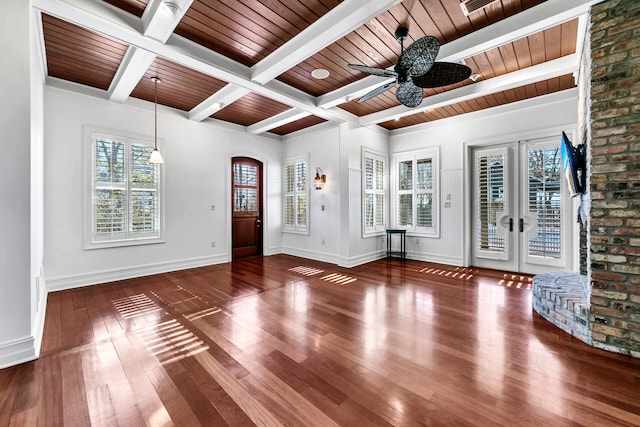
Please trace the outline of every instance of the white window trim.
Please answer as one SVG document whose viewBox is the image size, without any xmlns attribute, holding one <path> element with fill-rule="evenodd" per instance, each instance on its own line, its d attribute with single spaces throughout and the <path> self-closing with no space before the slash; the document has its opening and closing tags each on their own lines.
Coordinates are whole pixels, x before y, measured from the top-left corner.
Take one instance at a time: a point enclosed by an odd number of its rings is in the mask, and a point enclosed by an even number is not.
<svg viewBox="0 0 640 427">
<path fill-rule="evenodd" d="M 392 166 L 393 170 L 390 176 L 390 188 L 392 193 L 392 197 L 390 197 L 391 219 L 394 226 L 399 227 L 406 228 L 408 235 L 423 237 L 436 238 L 440 238 L 440 204 L 439 200 L 440 184 L 439 147 L 395 153 L 392 158 Z M 432 159 L 432 168 L 433 172 L 432 181 L 432 204 L 433 208 L 432 227 L 418 227 L 415 225 L 408 227 L 398 225 L 399 220 L 398 215 L 398 201 L 400 193 L 397 187 L 398 183 L 399 163 L 405 161 L 413 161 L 414 165 L 414 171 L 416 171 L 415 163 L 420 159 Z M 414 172 L 412 189 L 413 199 L 413 224 L 415 224 L 417 204 L 415 203 L 416 199 L 416 186 L 415 184 L 416 176 Z"/>
<path fill-rule="evenodd" d="M 143 136 L 121 131 L 91 126 L 84 126 L 83 131 L 83 185 L 84 189 L 83 212 L 83 231 L 84 249 L 94 249 L 165 243 L 164 168 L 159 166 L 157 193 L 159 221 L 158 222 L 158 232 L 134 236 L 97 239 L 94 233 L 94 225 L 95 169 L 95 140 L 101 138 L 113 139 L 124 142 L 127 146 L 127 154 L 132 143 L 136 143 L 153 147 L 154 143 L 153 137 Z M 130 182 L 126 182 L 125 186 L 127 190 L 127 210 L 130 206 L 129 189 Z M 158 147 L 162 151 L 162 140 L 158 138 Z M 127 166 L 127 181 L 129 174 L 129 166 Z M 130 218 L 127 213 L 127 222 L 130 223 Z"/>
<path fill-rule="evenodd" d="M 387 227 L 388 219 L 389 192 L 388 168 L 388 161 L 387 156 L 363 146 L 361 163 L 362 177 L 362 238 L 384 235 Z M 371 158 L 375 161 L 380 159 L 383 163 L 383 190 L 374 190 L 366 190 L 366 158 Z M 365 201 L 367 193 L 374 194 L 374 223 L 373 227 L 367 227 L 366 222 L 366 205 Z M 376 219 L 378 215 L 377 208 L 375 201 L 375 194 L 384 194 L 384 203 L 383 210 L 384 220 L 382 226 L 376 225 Z M 374 183 L 375 181 L 375 162 L 374 164 Z"/>
<path fill-rule="evenodd" d="M 287 158 L 283 164 L 282 175 L 282 232 L 285 233 L 310 235 L 310 226 L 309 222 L 310 218 L 310 179 L 309 156 L 308 154 Z M 296 224 L 292 225 L 287 225 L 285 221 L 286 210 L 285 209 L 285 201 L 288 194 L 291 194 L 295 196 L 302 195 L 306 195 L 306 225 L 301 226 Z M 295 191 L 288 193 L 285 191 L 286 181 L 286 169 L 288 165 L 294 165 L 301 162 L 304 162 L 306 171 L 306 186 L 304 191 Z"/>
</svg>

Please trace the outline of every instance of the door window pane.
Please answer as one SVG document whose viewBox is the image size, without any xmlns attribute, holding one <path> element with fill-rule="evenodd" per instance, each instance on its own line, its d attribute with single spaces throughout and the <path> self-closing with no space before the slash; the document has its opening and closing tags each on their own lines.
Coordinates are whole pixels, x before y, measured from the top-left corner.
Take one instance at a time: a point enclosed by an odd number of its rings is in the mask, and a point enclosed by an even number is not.
<svg viewBox="0 0 640 427">
<path fill-rule="evenodd" d="M 500 252 L 503 253 L 505 249 L 505 245 L 504 238 L 498 235 L 497 224 L 497 217 L 498 213 L 504 212 L 504 199 L 503 195 L 504 183 L 504 157 L 501 153 L 496 155 L 482 156 L 478 158 L 476 173 L 478 177 L 477 198 L 477 207 L 478 239 L 479 249 L 486 251 Z"/>
<path fill-rule="evenodd" d="M 257 212 L 257 193 L 255 188 L 248 188 L 236 187 L 234 190 L 234 212 Z"/>
<path fill-rule="evenodd" d="M 561 195 L 560 191 L 561 167 L 561 156 L 559 147 L 549 147 L 542 149 L 533 149 L 528 151 L 528 210 L 538 219 L 536 224 L 537 232 L 528 242 L 528 251 L 530 255 L 555 258 L 559 258 L 561 254 L 560 234 L 561 230 Z"/>
</svg>

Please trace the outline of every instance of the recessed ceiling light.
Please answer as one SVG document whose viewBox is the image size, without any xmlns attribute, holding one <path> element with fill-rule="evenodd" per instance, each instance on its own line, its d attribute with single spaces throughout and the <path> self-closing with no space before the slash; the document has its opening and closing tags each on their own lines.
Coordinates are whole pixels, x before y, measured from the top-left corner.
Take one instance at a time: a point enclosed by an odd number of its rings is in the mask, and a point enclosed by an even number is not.
<svg viewBox="0 0 640 427">
<path fill-rule="evenodd" d="M 328 70 L 324 69 L 315 69 L 311 72 L 311 76 L 316 79 L 323 79 L 327 78 L 330 74 Z"/>
<path fill-rule="evenodd" d="M 162 5 L 166 11 L 172 15 L 173 17 L 177 16 L 180 11 L 180 9 L 179 5 L 174 2 L 170 1 L 166 1 L 168 2 L 163 2 Z"/>
</svg>

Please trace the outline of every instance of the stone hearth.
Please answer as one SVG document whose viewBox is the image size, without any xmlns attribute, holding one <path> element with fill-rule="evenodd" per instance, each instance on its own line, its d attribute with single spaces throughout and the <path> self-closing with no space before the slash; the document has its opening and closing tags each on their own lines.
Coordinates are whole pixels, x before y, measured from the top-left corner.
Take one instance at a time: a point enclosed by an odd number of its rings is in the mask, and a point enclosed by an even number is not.
<svg viewBox="0 0 640 427">
<path fill-rule="evenodd" d="M 546 273 L 534 276 L 532 301 L 533 309 L 544 318 L 568 333 L 586 343 L 592 345 L 591 333 L 589 319 L 589 297 L 587 277 L 576 273 Z"/>
</svg>

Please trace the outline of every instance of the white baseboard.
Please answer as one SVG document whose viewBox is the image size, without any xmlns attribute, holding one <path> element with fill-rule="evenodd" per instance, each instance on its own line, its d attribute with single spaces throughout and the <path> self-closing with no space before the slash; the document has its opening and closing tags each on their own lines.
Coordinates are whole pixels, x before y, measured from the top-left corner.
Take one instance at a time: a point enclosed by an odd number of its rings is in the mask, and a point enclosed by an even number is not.
<svg viewBox="0 0 640 427">
<path fill-rule="evenodd" d="M 4 343 L 0 343 L 0 369 L 19 364 L 31 361 L 37 358 L 35 341 L 33 337 L 25 337 L 16 340 Z"/>
<path fill-rule="evenodd" d="M 298 248 L 283 248 L 281 253 L 288 255 L 300 257 L 313 260 L 318 261 L 334 264 L 338 264 L 338 257 L 332 254 L 330 254 Z"/>
<path fill-rule="evenodd" d="M 431 254 L 420 252 L 407 252 L 407 259 L 410 259 L 420 261 L 437 263 L 460 267 L 464 266 L 463 259 L 460 257 L 444 256 L 435 254 Z"/>
<path fill-rule="evenodd" d="M 41 275 L 40 280 L 37 308 L 37 312 L 32 327 L 32 334 L 34 338 L 34 348 L 36 357 L 39 356 L 43 335 L 48 293 L 45 280 Z"/>
<path fill-rule="evenodd" d="M 48 278 L 46 288 L 48 292 L 58 291 L 63 290 L 127 279 L 174 271 L 200 267 L 210 265 L 231 262 L 229 254 L 224 254 L 218 256 L 194 258 L 190 259 L 135 266 L 94 272 L 84 273 L 66 276 Z"/>
<path fill-rule="evenodd" d="M 386 253 L 384 250 L 378 251 L 347 258 L 341 257 L 339 260 L 338 265 L 341 267 L 350 268 L 354 267 L 381 259 L 386 257 Z"/>
</svg>

